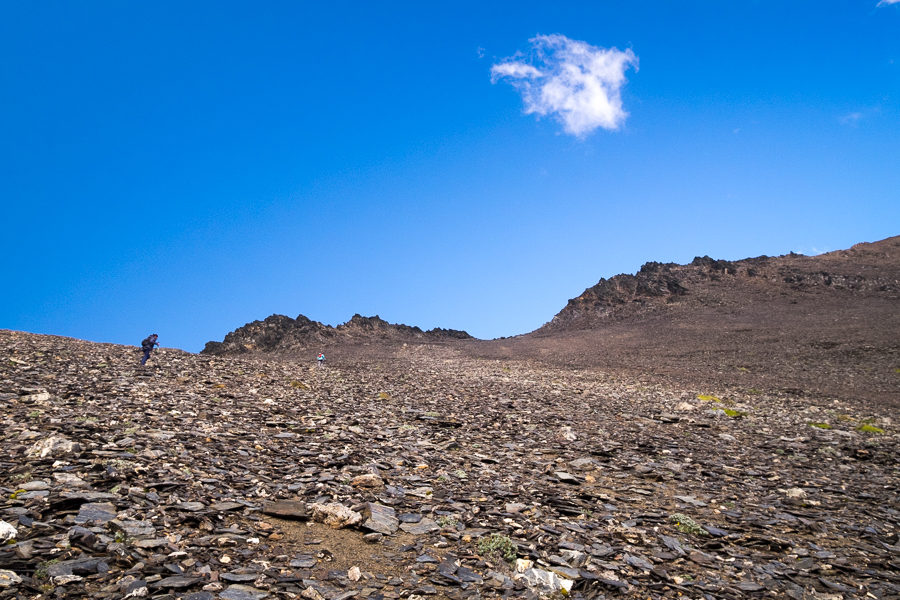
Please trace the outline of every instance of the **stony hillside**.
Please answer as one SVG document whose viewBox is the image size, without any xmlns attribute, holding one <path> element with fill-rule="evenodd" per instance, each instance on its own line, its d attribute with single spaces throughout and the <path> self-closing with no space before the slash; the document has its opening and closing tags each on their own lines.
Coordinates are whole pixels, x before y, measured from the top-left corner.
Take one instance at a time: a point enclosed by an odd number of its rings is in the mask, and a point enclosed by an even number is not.
<svg viewBox="0 0 900 600">
<path fill-rule="evenodd" d="M 735 261 L 718 260 L 705 256 L 696 258 L 687 265 L 653 262 L 646 263 L 636 275 L 624 274 L 600 281 L 569 302 L 552 320 L 535 333 L 547 333 L 597 327 L 607 322 L 663 310 L 674 306 L 693 309 L 711 306 L 737 308 L 756 302 L 774 301 L 781 296 L 797 302 L 802 297 L 834 297 L 850 303 L 879 298 L 900 302 L 900 235 L 875 243 L 862 243 L 848 249 L 811 257 L 793 254 L 775 257 L 764 256 Z"/>
<path fill-rule="evenodd" d="M 209 341 L 201 353 L 215 355 L 231 355 L 249 353 L 297 353 L 301 351 L 317 350 L 338 345 L 343 346 L 374 343 L 432 343 L 441 341 L 473 339 L 464 331 L 436 328 L 424 331 L 417 327 L 400 324 L 391 324 L 376 316 L 366 317 L 356 314 L 347 322 L 335 327 L 329 326 L 300 315 L 295 319 L 282 315 L 273 315 L 261 321 L 253 321 L 227 334 L 222 342 Z"/>
<path fill-rule="evenodd" d="M 485 357 L 526 357 L 559 364 L 653 374 L 695 384 L 729 383 L 751 389 L 858 399 L 900 406 L 900 236 L 873 243 L 859 244 L 850 249 L 812 257 L 793 255 L 727 261 L 699 258 L 687 265 L 648 263 L 636 275 L 620 275 L 601 281 L 570 301 L 547 325 L 528 335 L 467 346 L 473 355 Z"/>
<path fill-rule="evenodd" d="M 703 598 L 884 599 L 900 597 L 900 517 L 896 509 L 900 471 L 896 413 L 866 402 L 781 393 L 751 393 L 737 386 L 675 386 L 650 377 L 513 360 L 471 359 L 446 344 L 399 346 L 391 361 L 353 360 L 320 368 L 287 360 L 197 355 L 162 348 L 142 369 L 139 349 L 0 330 L 0 598 L 145 598 L 194 600 L 500 598 L 571 598 Z"/>
</svg>

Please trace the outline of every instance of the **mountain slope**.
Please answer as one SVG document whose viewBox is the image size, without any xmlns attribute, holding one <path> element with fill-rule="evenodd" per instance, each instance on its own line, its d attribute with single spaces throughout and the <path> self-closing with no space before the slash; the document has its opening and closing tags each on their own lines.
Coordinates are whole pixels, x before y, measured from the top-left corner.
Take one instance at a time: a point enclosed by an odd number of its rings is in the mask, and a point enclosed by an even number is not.
<svg viewBox="0 0 900 600">
<path fill-rule="evenodd" d="M 620 275 L 600 281 L 569 302 L 552 320 L 535 333 L 542 333 L 590 328 L 606 322 L 657 312 L 670 305 L 696 309 L 713 306 L 743 306 L 753 301 L 773 301 L 780 297 L 831 296 L 849 301 L 875 298 L 896 299 L 900 290 L 900 236 L 874 243 L 858 244 L 852 248 L 812 257 L 793 254 L 777 257 L 764 256 L 736 261 L 715 260 L 707 256 L 695 258 L 689 265 L 652 262 L 646 263 L 636 275 Z"/>
<path fill-rule="evenodd" d="M 602 280 L 572 300 L 548 323 L 530 334 L 468 347 L 480 356 L 525 357 L 563 364 L 629 371 L 668 377 L 700 386 L 737 385 L 752 389 L 775 389 L 844 397 L 862 397 L 875 402 L 900 403 L 900 252 L 900 236 L 814 257 L 791 255 L 730 261 L 697 258 L 688 265 L 648 263 L 635 275 L 620 275 Z"/>
<path fill-rule="evenodd" d="M 549 322 L 532 333 L 500 340 L 476 340 L 463 331 L 435 329 L 429 331 L 356 315 L 346 323 L 333 328 L 299 315 L 296 319 L 277 314 L 248 324 L 226 335 L 222 342 L 208 342 L 203 354 L 234 355 L 252 353 L 295 355 L 327 350 L 330 358 L 341 359 L 353 356 L 392 356 L 406 344 L 416 346 L 439 343 L 472 356 L 537 360 L 570 366 L 608 369 L 666 377 L 700 386 L 737 385 L 747 389 L 768 389 L 900 404 L 900 256 L 899 236 L 813 257 L 794 254 L 729 261 L 700 257 L 685 265 L 649 262 L 636 273 L 603 279 L 572 300 Z"/>
</svg>

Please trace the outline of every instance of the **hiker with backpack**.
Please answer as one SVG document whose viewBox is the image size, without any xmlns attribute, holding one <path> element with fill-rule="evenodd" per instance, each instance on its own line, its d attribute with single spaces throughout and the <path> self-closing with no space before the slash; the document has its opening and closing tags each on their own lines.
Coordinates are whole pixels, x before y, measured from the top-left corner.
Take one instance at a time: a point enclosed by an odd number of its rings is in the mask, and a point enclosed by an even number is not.
<svg viewBox="0 0 900 600">
<path fill-rule="evenodd" d="M 141 346 L 144 354 L 141 360 L 142 367 L 150 357 L 151 353 L 154 348 L 159 346 L 159 343 L 157 341 L 158 335 L 154 333 L 149 336 L 142 341 Z"/>
<path fill-rule="evenodd" d="M 325 354 L 320 352 L 317 356 L 317 367 L 321 368 L 322 367 L 324 366 L 325 362 Z"/>
</svg>

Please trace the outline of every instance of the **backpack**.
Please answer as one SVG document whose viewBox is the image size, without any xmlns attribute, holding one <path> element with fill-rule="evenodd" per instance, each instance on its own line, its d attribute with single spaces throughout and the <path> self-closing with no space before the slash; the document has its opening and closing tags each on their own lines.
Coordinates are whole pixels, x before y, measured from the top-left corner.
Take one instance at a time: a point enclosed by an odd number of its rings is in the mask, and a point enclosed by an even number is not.
<svg viewBox="0 0 900 600">
<path fill-rule="evenodd" d="M 142 350 L 152 350 L 154 345 L 154 343 L 151 337 L 147 337 L 141 342 L 141 346 Z"/>
</svg>

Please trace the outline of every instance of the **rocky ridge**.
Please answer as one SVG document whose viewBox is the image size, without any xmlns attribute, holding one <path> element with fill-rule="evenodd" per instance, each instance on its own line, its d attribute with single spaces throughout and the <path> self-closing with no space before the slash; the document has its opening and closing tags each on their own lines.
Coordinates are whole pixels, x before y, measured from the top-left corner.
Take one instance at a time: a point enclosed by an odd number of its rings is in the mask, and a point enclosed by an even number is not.
<svg viewBox="0 0 900 600">
<path fill-rule="evenodd" d="M 601 280 L 568 303 L 551 321 L 535 332 L 539 334 L 596 327 L 608 322 L 662 310 L 668 305 L 679 304 L 694 309 L 702 306 L 739 305 L 749 299 L 763 300 L 782 295 L 801 296 L 811 294 L 843 296 L 848 299 L 878 296 L 894 299 L 900 298 L 900 235 L 879 242 L 858 244 L 849 249 L 811 257 L 795 254 L 773 257 L 763 256 L 734 261 L 712 259 L 708 256 L 697 257 L 687 265 L 671 263 L 647 262 L 635 275 L 623 274 Z"/>
<path fill-rule="evenodd" d="M 171 600 L 302 598 L 442 599 L 559 597 L 562 589 L 571 598 L 893 598 L 900 595 L 899 435 L 891 411 L 861 401 L 753 391 L 724 385 L 698 388 L 594 369 L 565 368 L 532 361 L 472 359 L 446 344 L 400 346 L 390 361 L 354 360 L 319 369 L 304 361 L 198 355 L 163 348 L 141 369 L 139 349 L 0 330 L 0 493 L 0 598 L 151 598 Z"/>
<path fill-rule="evenodd" d="M 338 344 L 345 345 L 373 343 L 432 343 L 448 340 L 464 340 L 473 339 L 465 331 L 437 328 L 425 331 L 418 327 L 401 324 L 391 324 L 377 316 L 366 317 L 356 314 L 347 322 L 335 327 L 329 326 L 300 315 L 295 319 L 282 315 L 273 315 L 261 321 L 253 321 L 227 334 L 222 342 L 209 341 L 200 353 L 212 355 L 283 352 L 294 352 Z"/>
</svg>

